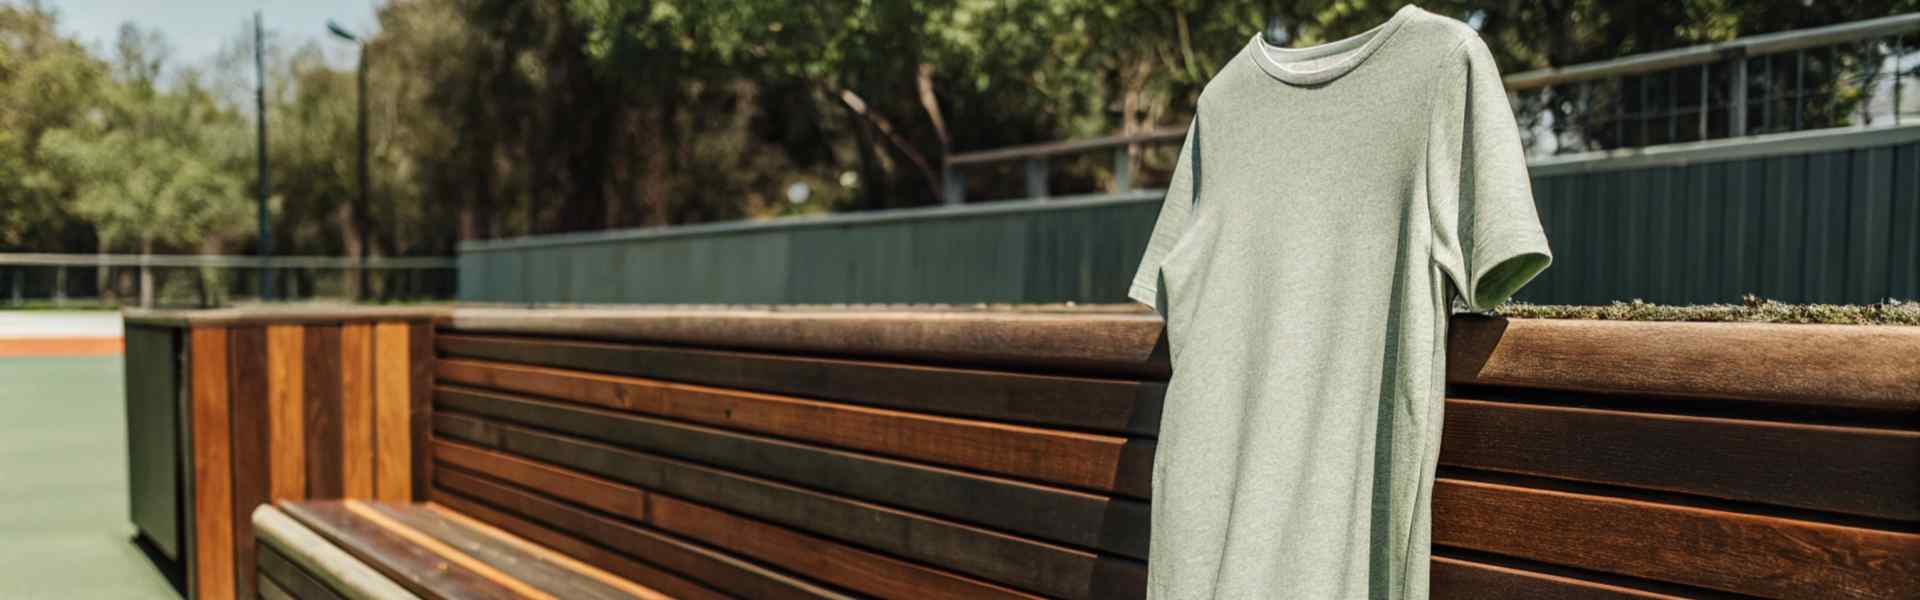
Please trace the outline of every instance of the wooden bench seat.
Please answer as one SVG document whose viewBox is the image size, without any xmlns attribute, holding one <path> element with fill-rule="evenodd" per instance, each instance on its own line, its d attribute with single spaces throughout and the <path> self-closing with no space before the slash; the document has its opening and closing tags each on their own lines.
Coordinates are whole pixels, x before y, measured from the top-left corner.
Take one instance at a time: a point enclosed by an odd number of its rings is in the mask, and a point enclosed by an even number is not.
<svg viewBox="0 0 1920 600">
<path fill-rule="evenodd" d="M 463 599 L 659 600 L 669 596 L 578 561 L 438 505 L 329 500 L 279 503 L 260 507 L 252 517 L 256 532 L 257 580 L 261 598 L 310 600 Z"/>
</svg>

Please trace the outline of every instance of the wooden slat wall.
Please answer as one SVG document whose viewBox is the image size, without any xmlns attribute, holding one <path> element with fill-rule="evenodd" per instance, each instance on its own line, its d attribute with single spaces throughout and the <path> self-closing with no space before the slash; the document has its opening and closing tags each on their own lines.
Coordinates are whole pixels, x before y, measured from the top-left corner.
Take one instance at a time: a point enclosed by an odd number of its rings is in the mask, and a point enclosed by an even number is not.
<svg viewBox="0 0 1920 600">
<path fill-rule="evenodd" d="M 1108 314 L 1026 319 L 968 313 L 897 313 L 873 319 L 810 314 L 641 313 L 598 311 L 457 311 L 436 335 L 430 456 L 433 500 L 450 508 L 656 588 L 763 597 L 991 598 L 995 597 L 1138 598 L 1144 595 L 1152 452 L 1167 369 L 1155 335 L 1142 335 L 1139 319 Z M 1433 579 L 1437 598 L 1920 597 L 1920 328 L 1895 328 L 1517 321 L 1463 317 L 1454 321 L 1440 478 L 1436 486 Z"/>
<path fill-rule="evenodd" d="M 247 517 L 255 507 L 273 500 L 343 498 L 411 500 L 425 497 L 426 476 L 412 445 L 431 421 L 424 408 L 429 397 L 432 327 L 426 318 L 403 321 L 256 321 L 214 325 L 189 324 L 190 420 L 192 488 L 187 490 L 192 507 L 188 583 L 192 598 L 207 600 L 257 597 L 253 531 Z"/>
</svg>

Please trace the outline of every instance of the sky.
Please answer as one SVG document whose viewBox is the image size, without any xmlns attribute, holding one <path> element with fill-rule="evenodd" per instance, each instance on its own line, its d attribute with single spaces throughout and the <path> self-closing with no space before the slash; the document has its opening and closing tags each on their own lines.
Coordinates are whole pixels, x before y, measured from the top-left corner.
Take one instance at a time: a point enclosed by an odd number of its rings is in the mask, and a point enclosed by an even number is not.
<svg viewBox="0 0 1920 600">
<path fill-rule="evenodd" d="M 210 60 L 227 40 L 244 30 L 256 10 L 263 13 L 265 28 L 289 48 L 296 48 L 311 40 L 332 41 L 324 26 L 332 18 L 357 34 L 365 35 L 376 30 L 375 9 L 385 0 L 41 0 L 59 13 L 59 29 L 91 46 L 98 56 L 108 56 L 121 24 L 131 21 L 146 29 L 159 29 L 165 36 L 173 52 L 172 65 L 202 64 Z M 339 68 L 351 67 L 355 59 L 353 49 L 348 43 L 325 43 L 328 62 Z"/>
</svg>

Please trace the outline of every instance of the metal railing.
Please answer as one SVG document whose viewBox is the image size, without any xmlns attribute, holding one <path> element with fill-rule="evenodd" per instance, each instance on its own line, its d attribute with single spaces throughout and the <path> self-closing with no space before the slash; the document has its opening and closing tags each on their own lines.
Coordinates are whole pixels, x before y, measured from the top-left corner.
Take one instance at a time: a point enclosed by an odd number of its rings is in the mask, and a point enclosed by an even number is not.
<svg viewBox="0 0 1920 600">
<path fill-rule="evenodd" d="M 1904 90 L 1920 73 L 1920 35 L 1920 12 L 1754 36 L 1603 61 L 1520 72 L 1503 77 L 1531 158 L 1818 129 L 1899 125 L 1903 116 L 1920 112 L 1920 101 Z M 1022 163 L 1025 198 L 1047 198 L 1057 158 L 1106 151 L 1113 155 L 1107 193 L 1130 191 L 1134 185 L 1133 159 L 1139 146 L 1177 144 L 1184 138 L 1183 129 L 1160 129 L 1136 134 L 1016 146 L 948 155 L 943 174 L 943 202 L 956 205 L 966 201 L 968 175 L 1009 163 Z"/>
<path fill-rule="evenodd" d="M 259 277 L 270 270 L 280 283 L 274 301 L 322 298 L 389 301 L 451 298 L 454 294 L 456 259 L 445 257 L 371 257 L 287 256 L 171 255 L 0 253 L 0 304 L 17 307 L 43 303 L 51 306 L 188 304 L 199 306 L 218 306 L 243 298 L 259 300 Z"/>
</svg>

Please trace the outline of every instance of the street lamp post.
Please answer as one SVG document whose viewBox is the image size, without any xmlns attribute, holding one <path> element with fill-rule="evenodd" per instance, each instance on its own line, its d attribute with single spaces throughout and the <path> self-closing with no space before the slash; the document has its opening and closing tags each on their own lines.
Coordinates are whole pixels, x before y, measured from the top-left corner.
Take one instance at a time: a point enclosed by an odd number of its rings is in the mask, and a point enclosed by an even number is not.
<svg viewBox="0 0 1920 600">
<path fill-rule="evenodd" d="M 371 209 L 368 155 L 369 149 L 367 106 L 368 53 L 366 44 L 353 34 L 330 19 L 326 26 L 330 33 L 344 40 L 354 43 L 358 46 L 357 93 L 358 105 L 357 114 L 358 148 L 357 174 L 361 207 L 355 211 L 355 225 L 361 239 L 360 264 L 357 275 L 359 295 L 364 296 L 369 288 L 367 263 L 372 244 L 365 227 L 358 227 L 359 223 L 363 223 L 369 218 L 364 212 Z"/>
</svg>

